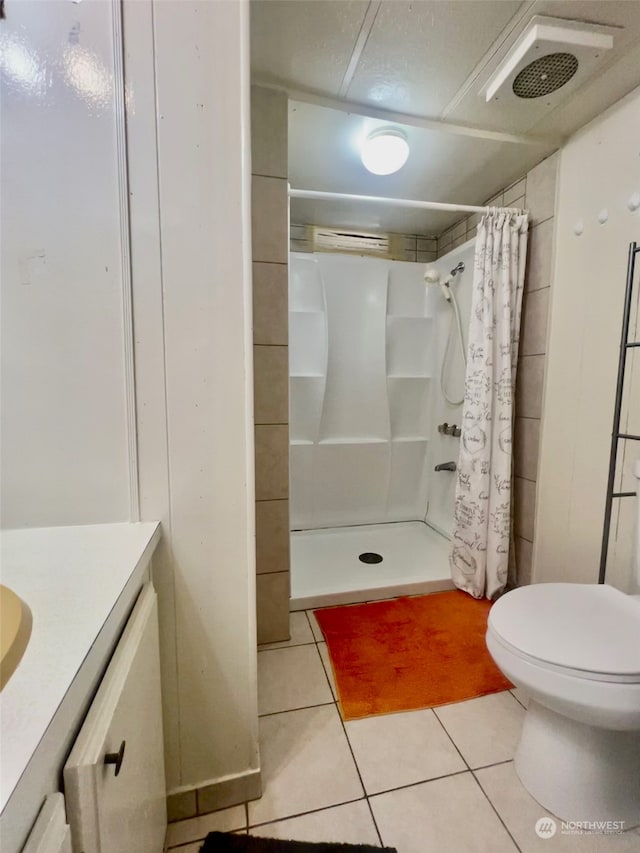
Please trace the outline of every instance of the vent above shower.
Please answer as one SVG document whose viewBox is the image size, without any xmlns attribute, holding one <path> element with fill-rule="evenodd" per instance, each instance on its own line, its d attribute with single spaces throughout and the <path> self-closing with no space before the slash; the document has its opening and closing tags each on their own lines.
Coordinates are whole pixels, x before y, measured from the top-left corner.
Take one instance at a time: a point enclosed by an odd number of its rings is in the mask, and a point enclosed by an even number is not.
<svg viewBox="0 0 640 853">
<path fill-rule="evenodd" d="M 504 57 L 489 79 L 482 91 L 487 103 L 498 102 L 504 109 L 523 101 L 531 107 L 535 106 L 554 107 L 588 79 L 613 45 L 613 36 L 617 28 L 543 16 L 534 16 Z"/>
<path fill-rule="evenodd" d="M 404 244 L 401 236 L 382 233 L 374 233 L 360 232 L 344 229 L 332 229 L 317 226 L 313 228 L 312 251 L 317 252 L 334 252 L 373 256 L 381 258 L 394 259 L 404 259 Z"/>
</svg>

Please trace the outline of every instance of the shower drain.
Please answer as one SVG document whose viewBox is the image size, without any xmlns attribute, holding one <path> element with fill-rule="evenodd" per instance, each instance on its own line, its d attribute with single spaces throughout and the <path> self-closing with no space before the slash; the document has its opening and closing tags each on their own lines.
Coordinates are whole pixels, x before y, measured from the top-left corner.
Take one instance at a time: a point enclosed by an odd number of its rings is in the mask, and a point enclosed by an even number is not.
<svg viewBox="0 0 640 853">
<path fill-rule="evenodd" d="M 369 564 L 375 564 L 379 563 L 383 561 L 383 557 L 379 554 L 374 552 L 366 552 L 359 555 L 359 560 L 364 563 Z"/>
</svg>

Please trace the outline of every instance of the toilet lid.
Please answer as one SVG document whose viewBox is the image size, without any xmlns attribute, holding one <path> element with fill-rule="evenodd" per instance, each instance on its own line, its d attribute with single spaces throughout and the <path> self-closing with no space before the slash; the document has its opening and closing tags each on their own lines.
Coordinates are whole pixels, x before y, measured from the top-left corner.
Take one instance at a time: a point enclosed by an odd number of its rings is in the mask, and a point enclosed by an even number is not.
<svg viewBox="0 0 640 853">
<path fill-rule="evenodd" d="M 489 626 L 499 637 L 524 654 L 559 667 L 612 676 L 640 676 L 640 603 L 611 586 L 592 584 L 546 583 L 518 588 L 506 594 L 493 605 L 489 614 Z"/>
</svg>

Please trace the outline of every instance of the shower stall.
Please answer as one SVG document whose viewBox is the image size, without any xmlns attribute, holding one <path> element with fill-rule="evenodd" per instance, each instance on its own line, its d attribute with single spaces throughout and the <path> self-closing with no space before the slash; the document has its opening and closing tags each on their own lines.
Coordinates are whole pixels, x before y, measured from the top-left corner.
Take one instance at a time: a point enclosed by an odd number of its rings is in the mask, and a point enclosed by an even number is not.
<svg viewBox="0 0 640 853">
<path fill-rule="evenodd" d="M 454 506 L 455 472 L 438 466 L 457 461 L 459 439 L 453 426 L 460 424 L 462 408 L 446 400 L 463 398 L 464 358 L 456 341 L 457 325 L 452 304 L 439 288 L 425 284 L 425 265 L 337 253 L 290 254 L 289 308 L 291 585 L 292 609 L 375 599 L 451 588 L 448 557 Z M 466 336 L 470 310 L 474 241 L 469 241 L 435 262 L 430 278 L 443 281 L 458 267 L 450 286 L 460 309 L 462 328 Z"/>
</svg>

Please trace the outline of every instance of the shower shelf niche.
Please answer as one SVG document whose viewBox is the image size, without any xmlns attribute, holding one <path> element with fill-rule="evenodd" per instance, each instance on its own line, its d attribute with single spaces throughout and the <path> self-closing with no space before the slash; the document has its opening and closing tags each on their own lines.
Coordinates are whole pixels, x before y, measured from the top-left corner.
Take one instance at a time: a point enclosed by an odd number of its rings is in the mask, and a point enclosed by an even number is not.
<svg viewBox="0 0 640 853">
<path fill-rule="evenodd" d="M 322 439 L 317 443 L 320 445 L 349 445 L 372 444 L 386 444 L 389 440 L 388 438 L 374 437 L 340 437 Z"/>
</svg>

